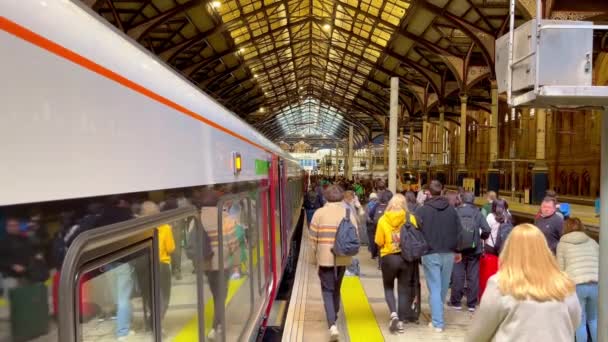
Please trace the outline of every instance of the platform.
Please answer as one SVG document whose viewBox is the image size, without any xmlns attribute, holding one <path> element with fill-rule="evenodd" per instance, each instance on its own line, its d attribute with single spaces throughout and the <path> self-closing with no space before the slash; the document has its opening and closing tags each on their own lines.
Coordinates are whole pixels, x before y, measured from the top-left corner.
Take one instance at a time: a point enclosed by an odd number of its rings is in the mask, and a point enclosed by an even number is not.
<svg viewBox="0 0 608 342">
<path fill-rule="evenodd" d="M 591 232 L 599 234 L 599 217 L 596 217 L 594 207 L 585 205 L 575 204 L 570 204 L 571 210 L 571 217 L 576 217 L 581 219 L 582 223 L 586 225 Z M 501 196 L 507 201 L 512 214 L 532 218 L 538 213 L 540 206 L 538 205 L 534 205 L 519 203 L 519 198 L 512 199 L 514 198 Z M 480 206 L 488 202 L 482 197 L 478 197 L 475 203 Z"/>
<path fill-rule="evenodd" d="M 389 314 L 383 291 L 381 273 L 377 268 L 377 261 L 371 259 L 366 247 L 362 247 L 357 257 L 360 261 L 361 277 L 345 276 L 342 287 L 342 303 L 338 319 L 338 327 L 340 331 L 340 341 L 423 341 L 462 341 L 473 316 L 466 311 L 456 311 L 445 307 L 446 329 L 440 334 L 427 327 L 430 320 L 430 311 L 428 303 L 428 295 L 422 267 L 420 269 L 422 297 L 422 313 L 419 324 L 406 324 L 404 334 L 391 334 L 388 328 Z M 328 341 L 329 335 L 321 295 L 320 284 L 310 251 L 307 237 L 304 233 L 295 282 L 287 315 L 282 342 L 313 341 L 317 342 Z"/>
</svg>

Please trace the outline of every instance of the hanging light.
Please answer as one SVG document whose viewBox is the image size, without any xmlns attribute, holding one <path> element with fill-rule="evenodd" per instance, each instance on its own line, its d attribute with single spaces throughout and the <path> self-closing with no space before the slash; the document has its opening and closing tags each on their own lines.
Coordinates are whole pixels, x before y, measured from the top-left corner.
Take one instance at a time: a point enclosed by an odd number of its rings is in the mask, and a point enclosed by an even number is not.
<svg viewBox="0 0 608 342">
<path fill-rule="evenodd" d="M 265 108 L 264 107 L 260 107 L 259 110 L 262 114 L 263 113 L 265 112 Z"/>
<path fill-rule="evenodd" d="M 327 23 L 323 25 L 323 28 L 325 31 L 329 31 L 331 29 L 331 25 Z"/>
<path fill-rule="evenodd" d="M 221 7 L 221 2 L 219 1 L 213 1 L 211 4 L 213 8 L 218 9 Z"/>
</svg>

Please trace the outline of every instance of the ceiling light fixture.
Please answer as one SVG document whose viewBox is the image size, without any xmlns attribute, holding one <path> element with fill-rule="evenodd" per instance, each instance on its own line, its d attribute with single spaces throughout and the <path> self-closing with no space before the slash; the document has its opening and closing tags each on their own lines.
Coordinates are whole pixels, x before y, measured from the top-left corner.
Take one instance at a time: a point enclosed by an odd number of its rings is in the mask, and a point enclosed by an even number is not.
<svg viewBox="0 0 608 342">
<path fill-rule="evenodd" d="M 264 107 L 260 107 L 259 110 L 262 114 L 263 113 L 265 112 L 265 108 Z"/>
<path fill-rule="evenodd" d="M 324 26 L 323 24 L 323 29 L 327 31 L 329 31 L 331 29 L 331 25 L 329 24 L 325 24 Z"/>
<path fill-rule="evenodd" d="M 217 9 L 221 7 L 221 2 L 219 1 L 213 1 L 211 4 L 213 8 Z"/>
<path fill-rule="evenodd" d="M 245 52 L 245 48 L 243 47 L 242 46 L 239 50 L 240 53 L 244 53 Z"/>
<path fill-rule="evenodd" d="M 254 74 L 253 77 L 256 78 L 259 76 L 256 74 Z"/>
</svg>

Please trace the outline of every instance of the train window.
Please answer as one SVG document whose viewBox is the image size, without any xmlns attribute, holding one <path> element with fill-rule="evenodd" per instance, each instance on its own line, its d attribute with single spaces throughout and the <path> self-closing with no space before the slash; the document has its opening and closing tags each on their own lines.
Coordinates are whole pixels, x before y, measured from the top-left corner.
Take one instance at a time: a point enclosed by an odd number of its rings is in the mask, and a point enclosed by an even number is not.
<svg viewBox="0 0 608 342">
<path fill-rule="evenodd" d="M 87 268 L 85 272 L 79 277 L 79 299 L 78 304 L 80 320 L 80 330 L 81 340 L 94 342 L 103 339 L 113 340 L 118 337 L 134 335 L 137 329 L 138 340 L 145 341 L 154 341 L 153 329 L 152 292 L 152 250 L 149 243 L 147 249 L 144 244 L 143 248 L 135 248 L 128 254 L 111 261 L 108 259 Z"/>
</svg>

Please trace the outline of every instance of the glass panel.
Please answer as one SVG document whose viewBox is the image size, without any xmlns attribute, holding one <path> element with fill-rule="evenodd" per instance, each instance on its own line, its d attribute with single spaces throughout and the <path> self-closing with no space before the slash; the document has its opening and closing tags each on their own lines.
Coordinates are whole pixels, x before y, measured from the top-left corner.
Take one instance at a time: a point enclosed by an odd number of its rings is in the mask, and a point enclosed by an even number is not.
<svg viewBox="0 0 608 342">
<path fill-rule="evenodd" d="M 103 341 L 117 341 L 120 337 L 129 336 L 129 340 L 144 341 L 153 341 L 151 307 L 151 276 L 150 249 L 142 249 L 135 253 L 108 264 L 85 273 L 81 278 L 79 307 L 81 320 L 81 329 L 82 341 L 98 342 Z"/>
<path fill-rule="evenodd" d="M 226 325 L 226 341 L 235 341 L 239 340 L 250 317 L 252 306 L 251 288 L 252 283 L 249 259 L 250 240 L 249 230 L 252 224 L 249 217 L 247 196 L 244 196 L 234 200 L 227 201 L 224 206 L 227 210 L 227 215 L 223 216 L 222 233 L 224 249 L 229 252 L 228 261 L 228 265 L 225 269 L 230 275 L 228 286 L 228 291 L 225 309 Z"/>
<path fill-rule="evenodd" d="M 198 310 L 197 299 L 197 280 L 194 268 L 193 261 L 189 259 L 186 249 L 188 243 L 187 238 L 195 228 L 195 217 L 189 217 L 157 228 L 159 240 L 159 267 L 160 271 L 159 275 L 162 337 L 163 341 L 179 340 L 186 336 L 190 337 L 197 333 L 198 328 L 197 315 Z M 178 206 L 186 206 L 190 203 L 184 197 L 179 197 Z M 192 235 L 193 239 L 192 244 L 197 239 Z M 165 210 L 172 209 L 165 206 Z"/>
</svg>

